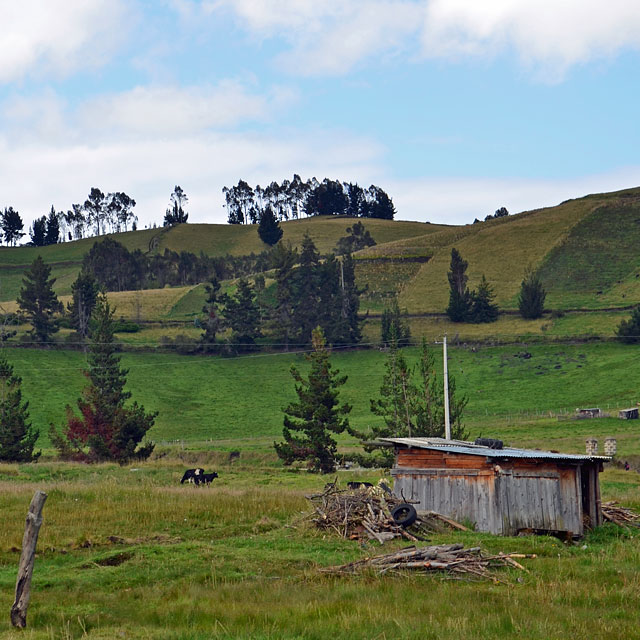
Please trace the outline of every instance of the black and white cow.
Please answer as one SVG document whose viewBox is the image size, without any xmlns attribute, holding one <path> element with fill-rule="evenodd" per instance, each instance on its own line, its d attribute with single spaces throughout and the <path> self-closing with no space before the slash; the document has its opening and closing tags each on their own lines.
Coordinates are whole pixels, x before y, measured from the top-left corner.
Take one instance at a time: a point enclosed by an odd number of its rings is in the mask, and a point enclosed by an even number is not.
<svg viewBox="0 0 640 640">
<path fill-rule="evenodd" d="M 185 482 L 194 483 L 195 479 L 204 474 L 204 468 L 194 468 L 192 469 L 187 469 L 184 474 L 181 480 L 181 484 L 184 484 Z"/>
<path fill-rule="evenodd" d="M 210 484 L 214 478 L 218 478 L 220 476 L 215 472 L 207 474 L 200 474 L 194 477 L 194 481 L 196 485 L 205 484 Z"/>
</svg>

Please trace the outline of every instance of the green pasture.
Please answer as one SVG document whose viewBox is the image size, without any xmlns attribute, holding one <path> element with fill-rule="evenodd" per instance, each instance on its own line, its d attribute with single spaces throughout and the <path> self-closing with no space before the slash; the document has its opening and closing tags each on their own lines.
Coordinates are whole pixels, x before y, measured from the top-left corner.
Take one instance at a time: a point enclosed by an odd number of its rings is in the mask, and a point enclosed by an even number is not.
<svg viewBox="0 0 640 640">
<path fill-rule="evenodd" d="M 638 252 L 638 245 L 640 241 L 640 202 L 625 200 L 620 202 L 598 207 L 574 226 L 568 236 L 547 255 L 540 270 L 540 275 L 548 291 L 547 305 L 556 308 L 582 307 L 601 308 L 609 305 L 630 304 L 637 302 L 640 295 L 640 258 Z"/>
<path fill-rule="evenodd" d="M 512 552 L 537 555 L 520 561 L 526 570 L 506 569 L 496 571 L 496 580 L 453 579 L 440 574 L 328 576 L 319 569 L 408 546 L 397 541 L 381 545 L 341 539 L 336 533 L 317 531 L 310 522 L 310 506 L 303 496 L 321 490 L 326 478 L 281 470 L 274 460 L 245 454 L 233 466 L 222 458 L 197 460 L 221 475 L 209 489 L 178 484 L 183 470 L 190 462 L 175 454 L 133 466 L 40 463 L 33 465 L 0 465 L 0 506 L 4 521 L 0 533 L 0 605 L 7 614 L 0 618 L 0 637 L 10 639 L 177 639 L 194 640 L 223 639 L 418 638 L 434 639 L 454 636 L 462 640 L 526 637 L 533 640 L 584 638 L 607 640 L 637 637 L 637 611 L 640 604 L 640 535 L 607 524 L 573 545 L 548 536 L 505 538 L 472 532 L 433 535 L 426 544 L 462 543 L 468 547 L 480 546 L 486 553 Z M 12 630 L 9 619 L 26 510 L 36 488 L 47 492 L 34 571 L 26 631 Z M 640 506 L 640 475 L 611 467 L 601 475 L 603 500 L 615 499 L 637 510 Z M 337 472 L 339 484 L 354 478 L 377 481 L 381 472 Z"/>
<path fill-rule="evenodd" d="M 464 420 L 472 438 L 480 435 L 501 437 L 513 445 L 548 447 L 550 439 L 561 440 L 563 451 L 583 452 L 585 436 L 618 437 L 624 454 L 640 454 L 637 422 L 614 419 L 586 421 L 567 420 L 579 406 L 597 406 L 616 417 L 618 409 L 633 406 L 639 401 L 640 373 L 637 347 L 613 343 L 544 344 L 522 343 L 496 347 L 461 346 L 449 348 L 449 373 L 455 378 L 459 392 L 469 397 Z M 171 353 L 123 353 L 122 363 L 129 370 L 128 387 L 136 400 L 160 414 L 148 436 L 158 443 L 177 444 L 191 450 L 206 450 L 220 445 L 268 451 L 282 432 L 282 409 L 295 398 L 294 384 L 289 371 L 292 364 L 304 371 L 307 364 L 302 353 L 263 353 L 225 358 L 218 356 L 183 356 Z M 74 405 L 85 383 L 82 372 L 86 365 L 82 351 L 6 349 L 5 353 L 23 380 L 23 395 L 30 403 L 31 420 L 41 433 L 39 445 L 48 451 L 48 424 L 63 425 L 66 403 Z M 387 354 L 376 350 L 336 351 L 331 355 L 334 366 L 349 377 L 340 397 L 353 406 L 349 421 L 362 430 L 381 419 L 370 413 L 370 400 L 378 395 Z M 339 439 L 341 449 L 352 449 L 356 444 L 346 435 Z M 410 364 L 417 362 L 417 347 L 404 349 Z M 441 371 L 440 347 L 435 345 L 437 368 Z"/>
</svg>

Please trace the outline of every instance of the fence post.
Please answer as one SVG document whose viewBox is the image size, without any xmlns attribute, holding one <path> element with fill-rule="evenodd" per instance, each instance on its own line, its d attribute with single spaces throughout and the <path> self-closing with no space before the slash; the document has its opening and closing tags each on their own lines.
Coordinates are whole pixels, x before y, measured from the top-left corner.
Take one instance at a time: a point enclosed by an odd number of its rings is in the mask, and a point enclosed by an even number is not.
<svg viewBox="0 0 640 640">
<path fill-rule="evenodd" d="M 39 532 L 42 522 L 42 510 L 48 494 L 38 490 L 32 499 L 26 519 L 25 531 L 23 537 L 22 550 L 17 578 L 16 587 L 15 601 L 11 609 L 11 622 L 14 627 L 25 628 L 27 611 L 30 597 L 30 589 L 35 557 L 35 551 Z"/>
</svg>

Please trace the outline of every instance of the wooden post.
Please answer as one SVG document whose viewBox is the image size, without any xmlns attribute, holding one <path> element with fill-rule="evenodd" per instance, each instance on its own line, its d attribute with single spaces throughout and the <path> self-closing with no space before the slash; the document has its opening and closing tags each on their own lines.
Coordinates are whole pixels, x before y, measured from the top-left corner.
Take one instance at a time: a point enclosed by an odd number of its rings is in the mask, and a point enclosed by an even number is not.
<svg viewBox="0 0 640 640">
<path fill-rule="evenodd" d="M 22 549 L 16 585 L 15 601 L 11 609 L 11 622 L 14 627 L 25 628 L 27 611 L 30 597 L 30 590 L 37 540 L 42 521 L 41 513 L 48 494 L 40 490 L 35 493 L 30 505 L 26 520 L 25 530 L 23 538 Z"/>
</svg>

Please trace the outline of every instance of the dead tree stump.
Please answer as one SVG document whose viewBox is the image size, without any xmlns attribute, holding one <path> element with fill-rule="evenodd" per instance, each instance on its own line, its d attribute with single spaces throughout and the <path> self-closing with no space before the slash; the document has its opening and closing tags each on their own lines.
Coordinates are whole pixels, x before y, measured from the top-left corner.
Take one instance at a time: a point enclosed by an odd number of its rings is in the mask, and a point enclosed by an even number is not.
<svg viewBox="0 0 640 640">
<path fill-rule="evenodd" d="M 14 627 L 25 628 L 27 611 L 30 597 L 30 590 L 37 540 L 42 521 L 42 510 L 48 494 L 41 491 L 36 491 L 30 505 L 26 520 L 25 530 L 23 538 L 22 549 L 16 585 L 15 601 L 11 609 L 11 622 Z"/>
</svg>

